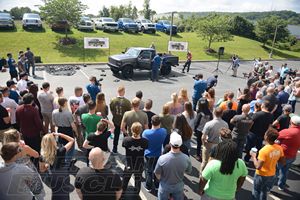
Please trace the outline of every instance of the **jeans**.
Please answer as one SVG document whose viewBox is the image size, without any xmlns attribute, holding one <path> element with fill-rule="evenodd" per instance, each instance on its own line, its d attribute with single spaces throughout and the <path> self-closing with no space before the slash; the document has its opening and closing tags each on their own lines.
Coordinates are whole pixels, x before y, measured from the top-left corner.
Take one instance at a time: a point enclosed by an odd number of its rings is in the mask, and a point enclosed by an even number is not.
<svg viewBox="0 0 300 200">
<path fill-rule="evenodd" d="M 275 176 L 262 176 L 255 174 L 254 179 L 254 184 L 252 194 L 252 200 L 266 200 L 267 198 L 267 193 L 272 186 L 274 181 Z"/>
<path fill-rule="evenodd" d="M 193 108 L 193 109 L 195 112 L 197 108 L 197 104 L 199 99 L 192 98 Z M 202 95 L 201 94 L 201 96 L 202 96 Z"/>
<path fill-rule="evenodd" d="M 292 101 L 288 101 L 288 105 L 289 103 L 292 107 L 292 113 L 296 112 L 295 111 L 296 102 L 298 101 L 294 100 Z"/>
<path fill-rule="evenodd" d="M 255 134 L 251 132 L 249 132 L 246 138 L 246 143 L 245 148 L 246 154 L 244 158 L 245 161 L 248 162 L 249 162 L 250 158 L 251 158 L 250 153 L 251 148 L 256 147 L 258 150 L 259 151 L 262 147 L 263 138 L 259 137 Z"/>
<path fill-rule="evenodd" d="M 278 183 L 278 187 L 283 188 L 285 187 L 288 173 L 289 169 L 294 161 L 295 161 L 295 158 L 291 158 L 293 159 L 286 159 L 286 165 L 283 165 L 279 163 L 277 165 L 276 173 L 276 177 L 278 177 L 279 178 Z"/>
<path fill-rule="evenodd" d="M 123 181 L 123 191 L 125 192 L 127 189 L 128 183 L 132 175 L 133 174 L 134 174 L 135 180 L 134 190 L 134 194 L 139 195 L 139 194 L 141 187 L 142 176 L 143 168 L 139 169 L 141 170 L 136 170 L 132 169 L 128 166 L 126 166 L 124 170 Z"/>
<path fill-rule="evenodd" d="M 187 66 L 187 71 L 188 73 L 190 68 L 191 62 L 191 60 L 187 60 L 183 67 L 182 71 L 184 72 L 184 71 Z"/>
<path fill-rule="evenodd" d="M 166 183 L 161 182 L 159 183 L 158 196 L 158 200 L 164 200 L 169 199 L 170 194 L 172 194 L 172 198 L 175 200 L 183 200 L 184 198 L 184 183 L 182 182 L 178 183 L 174 185 L 164 184 Z"/>
<path fill-rule="evenodd" d="M 183 141 L 183 143 L 187 148 L 189 152 L 191 148 L 191 139 L 187 139 L 189 140 Z"/>
<path fill-rule="evenodd" d="M 152 69 L 151 74 L 151 80 L 154 81 L 158 81 L 158 74 L 159 70 L 157 69 Z"/>
<path fill-rule="evenodd" d="M 74 138 L 74 135 L 72 127 L 58 127 L 57 132 L 62 133 L 71 137 Z M 66 156 L 65 158 L 67 163 L 71 163 L 70 162 L 72 159 L 75 153 L 75 144 L 73 144 L 72 148 L 70 150 L 66 152 Z M 69 142 L 68 141 L 60 137 L 59 136 L 59 140 L 58 140 L 60 144 L 65 145 Z"/>
<path fill-rule="evenodd" d="M 157 162 L 159 157 L 144 157 L 146 158 L 145 175 L 146 181 L 146 185 L 147 189 L 152 189 L 153 183 L 154 181 L 154 185 L 157 189 L 159 185 L 159 182 L 154 173 L 153 173 Z"/>
<path fill-rule="evenodd" d="M 246 137 L 240 138 L 235 137 L 234 139 L 233 137 L 233 140 L 237 145 L 238 154 L 239 158 L 243 158 L 242 157 L 244 146 L 246 142 Z"/>
<path fill-rule="evenodd" d="M 35 66 L 34 61 L 28 61 L 27 64 L 27 69 L 26 70 L 29 75 L 30 73 L 30 66 L 32 66 L 32 75 L 35 75 Z"/>
<path fill-rule="evenodd" d="M 117 152 L 118 145 L 120 133 L 120 125 L 118 125 L 114 124 L 115 128 L 114 132 L 113 147 L 113 152 Z"/>
</svg>

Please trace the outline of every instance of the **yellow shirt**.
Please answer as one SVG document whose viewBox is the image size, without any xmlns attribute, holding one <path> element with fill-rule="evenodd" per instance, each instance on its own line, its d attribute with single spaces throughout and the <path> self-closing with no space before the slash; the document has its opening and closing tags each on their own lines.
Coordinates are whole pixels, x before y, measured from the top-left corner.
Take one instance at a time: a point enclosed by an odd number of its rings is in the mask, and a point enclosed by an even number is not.
<svg viewBox="0 0 300 200">
<path fill-rule="evenodd" d="M 274 176 L 276 172 L 276 165 L 279 159 L 284 156 L 283 150 L 281 146 L 277 144 L 269 145 L 270 144 L 266 145 L 259 151 L 258 160 L 264 161 L 262 168 L 260 170 L 256 170 L 256 173 L 261 176 Z"/>
</svg>

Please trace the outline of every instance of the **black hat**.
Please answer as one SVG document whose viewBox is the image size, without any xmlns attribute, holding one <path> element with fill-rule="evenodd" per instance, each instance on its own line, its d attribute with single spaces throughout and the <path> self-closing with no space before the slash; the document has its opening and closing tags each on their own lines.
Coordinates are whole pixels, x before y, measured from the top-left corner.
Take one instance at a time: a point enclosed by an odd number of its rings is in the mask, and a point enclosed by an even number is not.
<svg viewBox="0 0 300 200">
<path fill-rule="evenodd" d="M 12 80 L 10 80 L 6 82 L 7 87 L 12 87 L 10 86 L 17 84 Z"/>
<path fill-rule="evenodd" d="M 21 72 L 19 76 L 21 77 L 19 78 L 22 78 L 28 75 L 26 72 Z"/>
</svg>

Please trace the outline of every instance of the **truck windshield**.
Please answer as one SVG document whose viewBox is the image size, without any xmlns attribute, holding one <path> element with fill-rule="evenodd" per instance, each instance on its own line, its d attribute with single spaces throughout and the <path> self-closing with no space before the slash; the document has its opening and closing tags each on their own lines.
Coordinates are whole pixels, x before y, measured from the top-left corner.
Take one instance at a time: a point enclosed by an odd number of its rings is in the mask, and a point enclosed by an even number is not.
<svg viewBox="0 0 300 200">
<path fill-rule="evenodd" d="M 168 21 L 163 21 L 164 24 L 169 25 L 170 25 L 170 22 Z"/>
<path fill-rule="evenodd" d="M 131 19 L 123 19 L 123 22 L 126 23 L 133 23 L 135 22 Z"/>
<path fill-rule="evenodd" d="M 26 18 L 33 18 L 40 19 L 40 16 L 37 14 L 28 14 L 27 13 Z"/>
<path fill-rule="evenodd" d="M 103 21 L 106 22 L 114 22 L 113 19 L 109 18 L 104 18 Z"/>
<path fill-rule="evenodd" d="M 0 13 L 0 17 L 3 18 L 11 18 L 10 15 L 11 14 L 5 13 Z"/>
<path fill-rule="evenodd" d="M 132 48 L 131 48 L 128 50 L 127 51 L 125 54 L 136 57 L 138 56 L 140 51 L 136 49 Z"/>
<path fill-rule="evenodd" d="M 142 23 L 153 23 L 149 20 L 142 20 Z"/>
</svg>

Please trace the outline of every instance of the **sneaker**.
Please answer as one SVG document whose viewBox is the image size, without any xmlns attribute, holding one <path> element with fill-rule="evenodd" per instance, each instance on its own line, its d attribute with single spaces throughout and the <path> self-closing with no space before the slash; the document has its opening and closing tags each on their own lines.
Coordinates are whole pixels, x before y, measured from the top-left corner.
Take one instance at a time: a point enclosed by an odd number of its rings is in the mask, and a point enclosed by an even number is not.
<svg viewBox="0 0 300 200">
<path fill-rule="evenodd" d="M 278 186 L 278 190 L 280 191 L 284 191 L 284 188 Z"/>
<path fill-rule="evenodd" d="M 148 193 L 152 192 L 151 191 L 151 189 L 147 188 L 145 181 L 144 183 L 142 183 L 143 186 Z"/>
<path fill-rule="evenodd" d="M 182 73 L 185 73 L 185 71 L 182 71 Z"/>
</svg>

